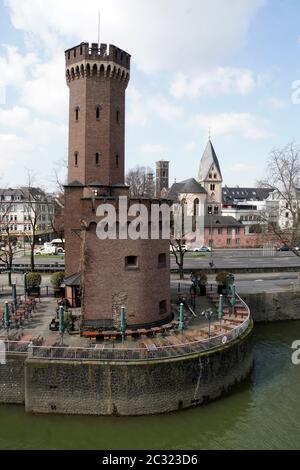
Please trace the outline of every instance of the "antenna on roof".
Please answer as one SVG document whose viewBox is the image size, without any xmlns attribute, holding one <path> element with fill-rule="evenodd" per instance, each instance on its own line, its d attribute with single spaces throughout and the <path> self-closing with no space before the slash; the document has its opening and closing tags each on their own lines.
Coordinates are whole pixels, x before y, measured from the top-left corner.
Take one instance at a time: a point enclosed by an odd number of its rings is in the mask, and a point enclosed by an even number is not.
<svg viewBox="0 0 300 470">
<path fill-rule="evenodd" d="M 98 13 L 98 46 L 100 49 L 100 10 Z"/>
</svg>

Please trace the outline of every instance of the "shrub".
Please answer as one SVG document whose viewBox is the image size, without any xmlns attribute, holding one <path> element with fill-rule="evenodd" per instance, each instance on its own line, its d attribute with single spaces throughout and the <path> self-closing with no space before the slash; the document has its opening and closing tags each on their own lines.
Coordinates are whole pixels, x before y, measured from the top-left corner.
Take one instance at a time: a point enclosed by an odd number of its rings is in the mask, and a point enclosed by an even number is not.
<svg viewBox="0 0 300 470">
<path fill-rule="evenodd" d="M 63 272 L 54 272 L 51 276 L 51 283 L 54 288 L 59 288 L 61 285 L 65 276 L 65 273 Z"/>
<path fill-rule="evenodd" d="M 199 271 L 201 272 L 197 272 L 196 271 L 195 276 L 197 280 L 198 285 L 206 285 L 207 283 L 207 277 L 206 273 Z"/>
<path fill-rule="evenodd" d="M 28 273 L 26 277 L 27 281 L 27 287 L 30 289 L 35 288 L 40 286 L 41 282 L 41 276 L 39 273 L 31 272 L 29 273 Z"/>
<path fill-rule="evenodd" d="M 216 282 L 219 284 L 225 285 L 226 284 L 226 280 L 228 276 L 231 273 L 223 271 L 225 272 L 221 272 L 217 273 L 216 278 Z"/>
</svg>

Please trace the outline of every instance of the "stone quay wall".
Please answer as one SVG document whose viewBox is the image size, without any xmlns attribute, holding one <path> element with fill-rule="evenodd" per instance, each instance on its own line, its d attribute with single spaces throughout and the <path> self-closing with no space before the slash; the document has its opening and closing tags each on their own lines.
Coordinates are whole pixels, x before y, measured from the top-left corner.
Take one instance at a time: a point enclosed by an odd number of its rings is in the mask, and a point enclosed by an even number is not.
<svg viewBox="0 0 300 470">
<path fill-rule="evenodd" d="M 169 412 L 198 405 L 216 399 L 246 378 L 252 369 L 254 360 L 252 344 L 252 321 L 244 334 L 236 340 L 216 349 L 192 355 L 153 361 L 138 361 L 134 362 L 55 360 L 27 358 L 25 362 L 25 406 L 27 412 L 42 413 L 101 415 L 142 415 Z"/>
<path fill-rule="evenodd" d="M 270 322 L 292 320 L 300 320 L 300 292 L 294 291 L 296 292 L 265 292 L 249 294 L 242 294 L 243 300 L 246 302 L 250 309 L 252 318 L 253 318 L 254 322 Z"/>
<path fill-rule="evenodd" d="M 25 404 L 25 361 L 27 357 L 27 354 L 8 354 L 6 358 L 6 363 L 4 364 L 0 363 L 0 404 Z"/>
</svg>

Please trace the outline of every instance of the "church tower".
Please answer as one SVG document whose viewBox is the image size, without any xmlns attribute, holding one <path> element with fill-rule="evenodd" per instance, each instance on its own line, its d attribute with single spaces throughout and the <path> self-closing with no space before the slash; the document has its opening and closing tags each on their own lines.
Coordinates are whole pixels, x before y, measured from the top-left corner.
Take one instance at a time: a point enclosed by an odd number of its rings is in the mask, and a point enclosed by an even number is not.
<svg viewBox="0 0 300 470">
<path fill-rule="evenodd" d="M 216 153 L 212 144 L 211 140 L 209 139 L 200 162 L 200 165 L 197 179 L 199 183 L 203 186 L 207 193 L 207 213 L 214 214 L 221 214 L 222 202 L 222 175 L 218 159 Z"/>
</svg>

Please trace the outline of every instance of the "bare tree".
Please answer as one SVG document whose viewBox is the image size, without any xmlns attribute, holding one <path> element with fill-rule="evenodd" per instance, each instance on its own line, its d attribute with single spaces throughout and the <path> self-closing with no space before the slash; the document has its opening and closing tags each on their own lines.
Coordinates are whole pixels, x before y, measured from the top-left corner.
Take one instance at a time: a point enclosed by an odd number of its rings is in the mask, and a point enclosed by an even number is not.
<svg viewBox="0 0 300 470">
<path fill-rule="evenodd" d="M 15 223 L 11 219 L 12 206 L 10 202 L 6 202 L 4 211 L 1 211 L 0 232 L 0 241 L 1 245 L 0 250 L 0 260 L 5 264 L 8 276 L 8 283 L 10 287 L 12 284 L 11 273 L 13 264 L 13 260 L 15 256 L 19 251 L 18 239 L 15 235 L 11 233 L 11 224 Z"/>
<path fill-rule="evenodd" d="M 296 256 L 300 256 L 300 252 L 294 248 L 299 241 L 300 233 L 299 231 L 300 227 L 300 150 L 294 143 L 290 143 L 281 149 L 276 149 L 271 152 L 266 171 L 266 176 L 263 180 L 259 182 L 259 186 L 272 189 L 271 198 L 267 205 L 266 210 L 261 213 L 260 222 L 265 224 L 269 232 L 280 242 L 289 246 Z"/>
<path fill-rule="evenodd" d="M 28 182 L 26 187 L 20 188 L 23 193 L 24 198 L 25 202 L 25 211 L 28 223 L 30 223 L 31 233 L 28 237 L 30 246 L 30 259 L 31 271 L 34 272 L 35 268 L 34 252 L 37 240 L 37 236 L 41 225 L 42 218 L 45 213 L 44 209 L 47 207 L 47 213 L 49 213 L 49 205 L 50 201 L 44 191 L 39 188 L 33 186 L 33 179 L 32 174 L 28 171 Z"/>
<path fill-rule="evenodd" d="M 171 240 L 171 246 L 172 252 L 175 257 L 175 261 L 178 267 L 179 274 L 180 280 L 184 279 L 184 269 L 183 271 L 184 265 L 184 257 L 187 250 L 185 245 L 182 239 L 178 238 Z"/>
<path fill-rule="evenodd" d="M 129 170 L 126 176 L 126 183 L 129 187 L 129 193 L 130 197 L 154 197 L 155 189 L 153 173 L 150 167 L 141 166 L 137 166 L 133 169 Z"/>
</svg>

